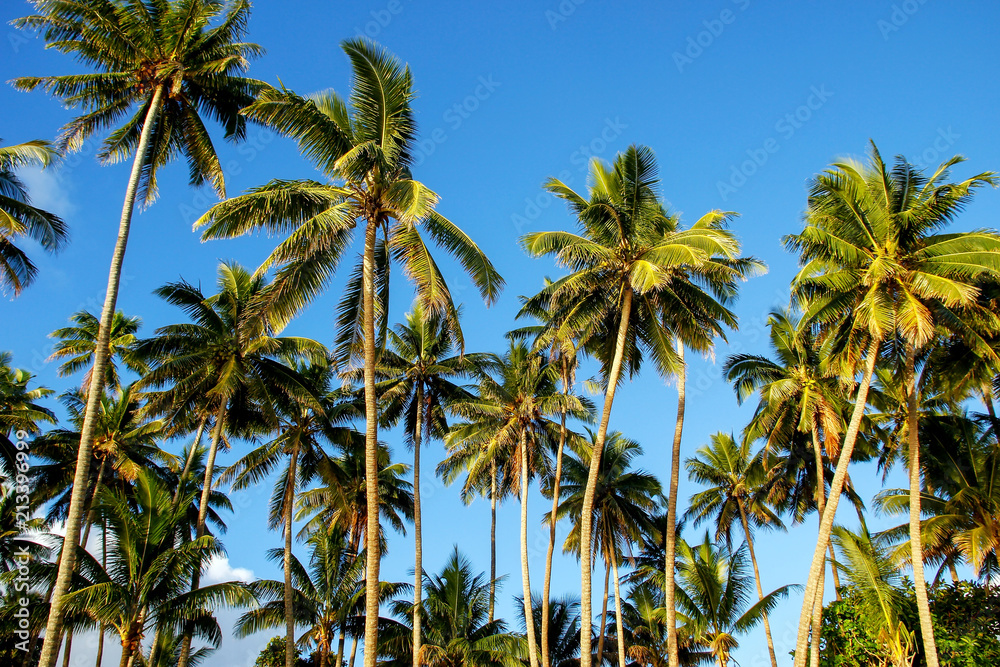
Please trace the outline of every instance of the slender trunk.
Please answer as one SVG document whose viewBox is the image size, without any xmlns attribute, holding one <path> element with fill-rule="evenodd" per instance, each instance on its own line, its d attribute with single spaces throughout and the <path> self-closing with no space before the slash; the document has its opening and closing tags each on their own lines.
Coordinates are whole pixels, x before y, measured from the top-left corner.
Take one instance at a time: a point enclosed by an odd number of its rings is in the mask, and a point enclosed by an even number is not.
<svg viewBox="0 0 1000 667">
<path fill-rule="evenodd" d="M 358 639 L 353 636 L 352 641 L 350 655 L 349 660 L 348 667 L 354 667 L 355 663 L 356 654 L 358 643 Z"/>
<path fill-rule="evenodd" d="M 607 562 L 605 565 L 605 573 L 603 599 L 600 629 L 600 633 L 598 638 L 597 659 L 597 663 L 598 667 L 603 664 L 603 657 L 606 632 L 607 611 L 608 607 L 609 594 L 610 568 Z"/>
<path fill-rule="evenodd" d="M 199 505 L 199 510 L 195 533 L 196 540 L 203 537 L 206 530 L 206 521 L 211 490 L 213 485 L 214 465 L 225 422 L 227 406 L 227 400 L 224 396 L 220 402 L 207 458 Z M 189 622 L 184 624 L 184 628 L 177 667 L 188 667 L 194 626 Z M 192 576 L 191 591 L 197 590 L 200 584 L 200 564 L 195 569 Z"/>
<path fill-rule="evenodd" d="M 748 549 L 754 572 L 756 586 L 758 594 L 759 600 L 764 600 L 763 590 L 751 532 L 746 512 L 744 507 L 741 501 L 739 508 L 742 525 L 747 541 Z M 763 622 L 768 649 L 772 667 L 777 667 L 776 655 L 774 649 L 773 641 L 768 616 L 765 612 L 763 618 Z"/>
<path fill-rule="evenodd" d="M 525 619 L 528 644 L 530 667 L 538 667 L 538 651 L 533 616 L 527 546 L 528 495 L 529 461 L 527 451 L 528 443 L 526 430 L 521 432 L 520 443 L 521 520 L 520 531 L 521 563 Z"/>
<path fill-rule="evenodd" d="M 422 532 L 420 494 L 420 452 L 423 428 L 424 406 L 423 387 L 421 382 L 417 382 L 415 399 L 417 403 L 413 439 L 414 453 L 413 484 L 414 506 L 414 530 L 415 548 L 414 553 L 415 573 L 413 620 L 413 667 L 420 667 L 421 633 L 422 573 Z"/>
<path fill-rule="evenodd" d="M 819 439 L 818 430 L 814 424 L 812 431 L 812 439 L 817 480 L 817 491 L 816 495 L 817 507 L 818 521 L 821 521 L 825 506 L 826 495 L 825 490 L 825 467 L 822 454 L 822 445 Z M 835 564 L 835 556 L 832 541 L 829 545 L 829 552 L 831 560 L 831 573 L 834 584 L 836 600 L 840 602 L 841 596 L 839 591 L 840 585 L 839 576 Z M 849 484 L 849 477 L 846 479 Z"/>
<path fill-rule="evenodd" d="M 832 541 L 828 546 L 828 550 L 829 552 L 831 565 L 830 569 L 835 592 L 835 598 L 838 602 L 842 600 L 840 589 L 841 587 L 838 570 L 835 564 L 836 559 Z"/>
<path fill-rule="evenodd" d="M 992 389 L 987 384 L 987 388 L 982 392 L 983 401 L 986 407 L 988 416 L 992 427 L 994 431 L 994 438 L 998 446 L 1000 446 L 1000 422 L 997 417 L 993 401 Z"/>
<path fill-rule="evenodd" d="M 300 444 L 298 431 L 293 441 L 283 502 L 284 548 L 283 568 L 284 572 L 284 607 L 286 636 L 285 637 L 285 667 L 294 667 L 297 654 L 295 643 L 295 624 L 292 579 L 291 571 L 292 567 L 292 546 L 293 510 L 298 457 Z"/>
<path fill-rule="evenodd" d="M 566 426 L 566 411 L 564 406 L 560 411 L 560 434 L 556 456 L 556 465 L 552 493 L 552 508 L 550 516 L 550 532 L 547 550 L 542 598 L 541 627 L 542 667 L 550 667 L 549 613 L 550 599 L 551 572 L 554 549 L 556 538 L 556 517 L 558 505 L 562 470 L 562 458 L 568 432 Z M 561 377 L 564 396 L 568 397 L 569 393 L 568 366 L 564 354 L 561 358 Z"/>
<path fill-rule="evenodd" d="M 135 154 L 120 221 L 118 234 L 109 272 L 108 283 L 94 354 L 93 374 L 84 415 L 73 486 L 66 524 L 65 544 L 76 544 L 80 535 L 89 476 L 95 425 L 110 353 L 110 336 L 117 299 L 121 272 L 136 195 L 157 114 L 161 107 L 165 88 L 161 85 L 156 88 L 144 121 Z M 76 562 L 75 555 L 71 551 L 60 562 L 48 617 L 45 636 L 38 667 L 54 667 L 62 634 L 62 624 L 65 611 L 65 597 L 69 590 Z"/>
<path fill-rule="evenodd" d="M 955 564 L 953 560 L 949 559 L 947 563 L 950 575 L 952 579 L 953 584 L 959 583 L 960 579 Z"/>
<path fill-rule="evenodd" d="M 122 640 L 122 650 L 120 660 L 119 667 L 127 667 L 129 659 L 130 652 L 127 640 Z"/>
<path fill-rule="evenodd" d="M 329 661 L 329 642 L 325 638 L 321 643 L 319 649 L 319 667 L 328 667 Z"/>
<path fill-rule="evenodd" d="M 918 401 L 916 383 L 916 366 L 914 345 L 908 342 L 906 346 L 907 418 L 907 435 L 909 455 L 909 528 L 915 595 L 924 650 L 924 655 L 927 667 L 938 667 L 938 657 L 924 571 L 921 526 L 921 489 L 920 451 L 918 427 Z"/>
<path fill-rule="evenodd" d="M 496 523 L 497 493 L 497 473 L 495 460 L 491 464 L 491 489 L 490 493 L 491 507 L 491 527 L 490 534 L 491 538 L 490 585 L 488 616 L 490 624 L 494 619 L 495 600 L 496 588 Z"/>
<path fill-rule="evenodd" d="M 618 380 L 620 375 L 631 311 L 632 297 L 631 286 L 625 285 L 621 309 L 621 318 L 617 335 L 615 353 L 607 381 L 607 386 L 601 420 L 592 450 L 587 483 L 582 506 L 580 530 L 581 560 L 581 617 L 580 667 L 592 667 L 591 639 L 592 629 L 591 571 L 592 563 L 591 551 L 592 547 L 592 515 L 598 475 Z"/>
<path fill-rule="evenodd" d="M 685 396 L 686 366 L 683 342 L 678 338 L 676 342 L 676 350 L 680 361 L 678 375 L 678 402 L 674 436 L 671 453 L 671 468 L 668 499 L 667 520 L 665 539 L 665 586 L 666 628 L 668 637 L 668 667 L 679 667 L 679 652 L 676 627 L 675 589 L 674 584 L 675 577 L 677 496 L 680 472 L 680 452 L 685 411 Z"/>
<path fill-rule="evenodd" d="M 845 436 L 829 495 L 829 501 L 822 515 L 818 540 L 813 555 L 805 589 L 802 610 L 800 614 L 794 658 L 794 667 L 804 667 L 806 663 L 806 656 L 810 623 L 820 575 L 825 568 L 825 557 L 840 497 L 866 406 L 869 389 L 877 360 L 879 341 L 874 339 L 870 344 L 866 354 L 865 369 L 857 391 L 856 402 Z"/>
<path fill-rule="evenodd" d="M 615 598 L 616 626 L 616 639 L 618 659 L 618 667 L 626 667 L 626 658 L 625 641 L 623 628 L 622 609 L 622 603 L 620 585 L 618 555 L 615 551 L 612 558 Z"/>
<path fill-rule="evenodd" d="M 825 563 L 820 573 L 820 579 L 817 585 L 817 591 L 813 602 L 810 637 L 810 667 L 818 667 L 822 626 L 823 597 L 825 590 Z M 821 529 L 821 525 L 826 503 L 825 476 L 825 467 L 817 427 L 813 423 L 812 432 L 812 438 L 816 483 L 815 499 L 817 506 L 817 514 Z"/>
<path fill-rule="evenodd" d="M 335 661 L 335 667 L 342 667 L 343 663 L 346 634 L 345 628 L 342 620 L 339 632 L 338 645 Z"/>
<path fill-rule="evenodd" d="M 102 665 L 104 644 L 104 635 L 107 627 L 102 624 L 99 631 L 98 643 L 96 656 L 95 667 L 101 667 Z M 150 665 L 155 665 L 155 663 L 150 663 Z"/>
<path fill-rule="evenodd" d="M 66 632 L 65 645 L 63 657 L 63 667 L 70 667 L 71 650 L 73 638 L 73 630 L 71 629 Z"/>
<path fill-rule="evenodd" d="M 366 540 L 366 595 L 365 606 L 364 667 L 376 667 L 378 649 L 379 581 L 380 562 L 377 415 L 377 398 L 375 390 L 375 366 L 376 360 L 375 337 L 374 289 L 375 271 L 375 249 L 377 229 L 377 220 L 368 220 L 366 226 L 363 262 L 363 312 L 364 394 L 366 423 L 365 440 L 365 466 L 367 517 Z"/>
<path fill-rule="evenodd" d="M 99 631 L 97 651 L 95 663 L 95 667 L 101 667 L 102 663 L 105 637 L 107 626 L 102 623 L 99 627 Z M 102 524 L 102 568 L 107 572 L 107 519 L 105 518 Z M 151 667 L 155 667 L 155 662 L 150 662 Z"/>
</svg>

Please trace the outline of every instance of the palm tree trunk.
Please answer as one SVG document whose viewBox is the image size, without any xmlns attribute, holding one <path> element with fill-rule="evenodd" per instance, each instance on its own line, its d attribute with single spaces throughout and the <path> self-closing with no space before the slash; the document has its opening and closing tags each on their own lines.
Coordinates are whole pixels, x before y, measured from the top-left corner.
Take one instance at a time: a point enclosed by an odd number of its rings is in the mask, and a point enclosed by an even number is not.
<svg viewBox="0 0 1000 667">
<path fill-rule="evenodd" d="M 66 524 L 65 544 L 76 544 L 80 536 L 94 434 L 94 427 L 103 390 L 106 370 L 110 354 L 109 342 L 118 293 L 122 265 L 127 244 L 135 200 L 155 121 L 161 107 L 164 94 L 164 86 L 158 86 L 155 91 L 145 118 L 136 150 L 119 225 L 119 229 L 108 278 L 108 284 L 94 353 L 93 376 L 84 415 L 73 486 Z M 62 634 L 62 625 L 65 612 L 65 596 L 69 591 L 76 560 L 72 550 L 60 562 L 47 621 L 45 637 L 39 661 L 39 667 L 54 667 Z"/>
<path fill-rule="evenodd" d="M 678 375 L 678 404 L 674 435 L 671 453 L 671 470 L 668 497 L 667 522 L 665 533 L 665 587 L 666 628 L 668 637 L 668 667 L 679 667 L 679 654 L 676 625 L 675 591 L 674 587 L 676 551 L 676 530 L 677 496 L 680 472 L 680 451 L 685 410 L 685 396 L 686 366 L 683 342 L 678 338 L 676 342 L 676 349 L 680 361 Z"/>
<path fill-rule="evenodd" d="M 297 471 L 297 461 L 299 453 L 299 431 L 297 431 L 293 442 L 286 482 L 283 512 L 284 528 L 284 557 L 283 561 L 284 579 L 284 607 L 286 632 L 285 643 L 285 667 L 294 667 L 297 654 L 295 643 L 295 624 L 291 570 L 292 566 L 292 525 L 296 475 Z"/>
<path fill-rule="evenodd" d="M 616 637 L 618 660 L 618 667 L 626 667 L 626 655 L 622 613 L 622 604 L 619 573 L 618 554 L 614 552 L 612 559 L 614 581 L 615 601 L 616 623 Z"/>
<path fill-rule="evenodd" d="M 810 667 L 819 667 L 822 626 L 823 597 L 825 590 L 825 564 L 820 573 L 820 580 L 817 586 L 817 593 L 814 599 L 811 624 L 810 653 Z M 822 449 L 816 425 L 811 428 L 814 458 L 816 485 L 815 497 L 817 506 L 817 512 L 821 527 L 826 502 L 825 483 L 825 467 L 822 454 Z"/>
<path fill-rule="evenodd" d="M 97 651 L 95 663 L 95 667 L 102 667 L 102 662 L 106 629 L 106 625 L 102 623 L 99 627 L 99 631 Z M 107 572 L 107 521 L 105 517 L 102 527 L 102 568 Z M 155 667 L 155 661 L 149 663 Z"/>
<path fill-rule="evenodd" d="M 524 601 L 524 608 L 530 667 L 538 667 L 538 653 L 533 616 L 527 547 L 528 493 L 529 463 L 527 451 L 527 431 L 523 429 L 520 439 L 521 516 L 520 535 L 522 582 Z"/>
<path fill-rule="evenodd" d="M 497 475 L 496 464 L 495 460 L 491 462 L 491 489 L 490 493 L 491 507 L 491 528 L 490 532 L 491 538 L 490 588 L 488 616 L 490 624 L 494 619 L 495 600 L 496 590 L 496 523 L 497 493 Z"/>
<path fill-rule="evenodd" d="M 339 632 L 338 645 L 334 667 L 343 667 L 344 652 L 346 636 L 345 628 L 342 620 Z"/>
<path fill-rule="evenodd" d="M 73 638 L 73 630 L 71 629 L 66 632 L 65 645 L 63 656 L 63 667 L 70 667 L 71 650 Z"/>
<path fill-rule="evenodd" d="M 127 641 L 122 641 L 122 649 L 119 667 L 127 667 L 129 660 L 130 651 L 126 642 Z"/>
<path fill-rule="evenodd" d="M 605 628 L 606 628 L 607 613 L 609 596 L 610 566 L 605 562 L 605 573 L 603 599 L 600 629 L 600 633 L 598 638 L 597 659 L 597 663 L 598 667 L 603 664 L 603 657 L 606 634 Z"/>
<path fill-rule="evenodd" d="M 747 541 L 748 548 L 754 572 L 755 579 L 759 600 L 763 600 L 764 596 L 760 576 L 759 570 L 748 520 L 744 506 L 740 503 L 739 508 L 742 525 Z M 769 623 L 768 615 L 764 612 L 763 617 L 763 622 L 768 649 L 772 667 L 777 667 L 776 655 L 774 649 L 773 640 Z"/>
<path fill-rule="evenodd" d="M 541 626 L 542 667 L 550 667 L 549 648 L 549 616 L 551 572 L 554 549 L 556 538 L 556 515 L 558 506 L 562 469 L 562 458 L 568 432 L 566 426 L 566 411 L 564 406 L 560 411 L 560 434 L 556 456 L 556 466 L 552 490 L 553 496 L 550 518 L 550 528 L 549 543 L 547 549 L 542 599 Z M 564 397 L 569 395 L 569 386 L 567 364 L 566 358 L 561 356 L 561 377 Z"/>
<path fill-rule="evenodd" d="M 355 663 L 356 654 L 358 643 L 358 639 L 353 636 L 352 641 L 350 655 L 349 660 L 348 667 L 354 667 Z"/>
<path fill-rule="evenodd" d="M 879 340 L 872 340 L 866 353 L 865 369 L 857 391 L 855 407 L 847 429 L 829 495 L 829 501 L 822 515 L 818 540 L 814 552 L 805 589 L 802 610 L 800 614 L 794 658 L 794 667 L 805 667 L 809 632 L 814 602 L 821 573 L 825 568 L 826 553 L 830 538 L 838 504 L 866 406 L 870 384 L 877 360 L 879 345 Z"/>
<path fill-rule="evenodd" d="M 421 616 L 420 611 L 422 600 L 422 532 L 420 494 L 420 451 L 423 427 L 424 400 L 422 383 L 418 382 L 416 388 L 416 394 L 415 398 L 417 405 L 413 438 L 414 453 L 413 482 L 414 508 L 414 530 L 415 546 L 414 557 L 415 567 L 414 576 L 415 580 L 414 591 L 413 626 L 413 667 L 419 667 L 420 663 L 421 635 Z"/>
<path fill-rule="evenodd" d="M 375 364 L 376 360 L 374 318 L 374 295 L 375 249 L 377 229 L 377 220 L 368 220 L 366 226 L 363 266 L 363 315 L 364 391 L 366 426 L 365 437 L 365 454 L 367 518 L 366 541 L 366 584 L 364 652 L 364 667 L 376 667 L 378 640 L 380 544 L 379 533 L 378 445 L 377 436 L 377 399 L 375 391 Z"/>
<path fill-rule="evenodd" d="M 599 469 L 611 414 L 612 406 L 622 365 L 631 311 L 632 293 L 630 286 L 625 285 L 614 357 L 607 381 L 607 386 L 601 420 L 595 439 L 592 451 L 587 483 L 584 495 L 581 514 L 580 542 L 581 548 L 581 617 L 580 667 L 592 667 L 591 639 L 592 629 L 591 573 L 592 563 L 591 551 L 592 545 L 592 514 Z"/>
<path fill-rule="evenodd" d="M 955 564 L 953 560 L 949 559 L 947 563 L 950 575 L 952 579 L 953 584 L 959 583 L 960 579 Z"/>
<path fill-rule="evenodd" d="M 814 424 L 811 430 L 814 458 L 816 468 L 817 486 L 816 497 L 818 517 L 820 521 L 825 508 L 826 493 L 825 492 L 825 468 L 822 453 L 822 445 L 819 439 L 818 429 Z M 829 552 L 831 561 L 831 572 L 834 584 L 835 593 L 837 601 L 841 601 L 841 596 L 839 591 L 840 585 L 839 577 L 836 566 L 834 565 L 835 557 L 832 541 L 829 545 Z"/>
<path fill-rule="evenodd" d="M 924 656 L 928 667 L 938 667 L 938 658 L 924 572 L 921 526 L 921 489 L 920 451 L 918 427 L 919 418 L 916 382 L 915 346 L 907 341 L 906 352 L 907 414 L 907 436 L 909 455 L 909 528 L 915 595 L 924 650 Z"/>
<path fill-rule="evenodd" d="M 196 525 L 196 539 L 200 539 L 205 534 L 209 500 L 213 484 L 214 466 L 219 444 L 222 438 L 228 401 L 224 396 L 220 402 L 206 463 L 200 499 L 198 517 Z M 189 664 L 193 630 L 193 625 L 189 622 L 185 624 L 177 667 L 188 667 Z M 200 584 L 200 566 L 193 572 L 191 590 L 197 590 Z"/>
<path fill-rule="evenodd" d="M 997 417 L 993 401 L 992 388 L 988 386 L 982 391 L 982 397 L 992 426 L 994 431 L 994 438 L 996 441 L 998 446 L 1000 446 L 1000 422 Z"/>
</svg>

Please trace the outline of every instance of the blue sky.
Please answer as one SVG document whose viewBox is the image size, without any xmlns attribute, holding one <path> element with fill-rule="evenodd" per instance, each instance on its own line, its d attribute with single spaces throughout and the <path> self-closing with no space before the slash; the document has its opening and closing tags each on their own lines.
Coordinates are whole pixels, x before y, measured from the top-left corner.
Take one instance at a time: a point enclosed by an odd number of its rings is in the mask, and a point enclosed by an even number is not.
<svg viewBox="0 0 1000 667">
<path fill-rule="evenodd" d="M 955 177 L 1000 168 L 1000 145 L 995 132 L 1000 86 L 993 70 L 1000 5 L 986 0 L 945 3 L 939 0 L 807 2 L 732 0 L 614 3 L 585 0 L 491 3 L 388 1 L 337 3 L 259 1 L 253 9 L 249 38 L 268 49 L 250 75 L 306 93 L 329 88 L 348 93 L 350 69 L 338 43 L 359 33 L 374 38 L 411 65 L 416 82 L 421 154 L 414 175 L 442 195 L 439 209 L 483 245 L 508 282 L 500 302 L 487 310 L 454 264 L 444 264 L 454 292 L 464 303 L 468 350 L 500 350 L 518 306 L 517 295 L 535 293 L 545 276 L 559 273 L 549 261 L 528 259 L 517 246 L 518 236 L 531 231 L 573 228 L 573 219 L 540 185 L 550 175 L 584 189 L 586 161 L 593 155 L 608 160 L 631 143 L 647 144 L 657 153 L 665 200 L 689 222 L 715 207 L 740 213 L 734 225 L 747 252 L 767 261 L 771 272 L 748 283 L 738 303 L 741 329 L 720 342 L 714 359 L 692 358 L 684 455 L 689 456 L 717 430 L 738 431 L 749 417 L 718 373 L 728 353 L 767 351 L 766 314 L 785 303 L 795 263 L 778 239 L 800 227 L 807 180 L 841 155 L 862 155 L 872 137 L 886 156 L 902 153 L 914 162 L 933 166 L 957 152 L 969 157 Z M 40 277 L 19 299 L 3 303 L 0 345 L 44 384 L 61 392 L 79 379 L 57 378 L 47 335 L 81 307 L 99 311 L 129 166 L 98 166 L 93 143 L 52 171 L 24 173 L 37 203 L 66 217 L 73 242 L 55 258 L 35 251 Z M 275 239 L 251 238 L 202 244 L 191 230 L 191 222 L 216 200 L 208 190 L 191 190 L 182 164 L 163 171 L 160 200 L 134 220 L 118 308 L 144 318 L 146 334 L 180 316 L 151 295 L 153 288 L 181 277 L 213 291 L 217 261 L 234 258 L 252 269 L 266 256 Z M 612 423 L 646 448 L 642 466 L 666 479 L 677 390 L 650 371 L 618 392 Z M 482 571 L 488 568 L 489 505 L 462 506 L 455 490 L 425 479 L 425 568 L 438 570 L 456 542 Z M 270 179 L 315 176 L 290 143 L 259 127 L 241 147 L 218 142 L 231 196 Z M 267 488 L 235 495 L 238 511 L 226 540 L 231 565 L 268 578 L 280 574 L 263 556 L 281 537 L 265 531 Z M 79 71 L 79 66 L 6 23 L 31 11 L 26 3 L 8 2 L 1 7 L 0 61 L 4 77 Z M 40 93 L 24 94 L 2 85 L 0 94 L 5 144 L 53 136 L 74 113 Z M 761 535 L 758 549 L 765 589 L 803 581 L 812 551 L 815 517 L 785 534 Z M 499 611 L 512 620 L 519 579 L 516 504 L 507 504 L 499 516 L 499 572 L 509 573 Z M 328 292 L 289 327 L 288 332 L 331 342 L 335 301 L 343 280 L 339 276 Z M 983 192 L 957 223 L 959 228 L 997 227 L 1000 192 Z M 793 595 L 771 618 L 780 660 L 791 647 L 801 599 Z M 532 577 L 540 586 L 547 531 L 536 521 L 545 507 L 537 492 L 530 497 Z M 411 537 L 394 537 L 382 570 L 387 579 L 409 579 Z M 238 642 L 228 639 L 217 659 L 248 665 L 269 634 Z M 559 559 L 555 567 L 554 594 L 579 590 L 579 567 L 572 559 Z M 743 637 L 736 656 L 744 666 L 766 663 L 762 631 Z M 882 487 L 875 470 L 860 468 L 853 477 L 866 501 Z M 413 298 L 410 287 L 397 281 L 390 316 L 398 322 Z M 385 433 L 399 457 L 408 457 L 397 433 Z M 432 443 L 424 456 L 428 463 L 442 459 L 441 445 Z M 890 525 L 892 518 L 874 517 L 873 526 Z M 682 499 L 695 489 L 682 480 Z M 905 485 L 897 473 L 888 484 Z"/>
</svg>

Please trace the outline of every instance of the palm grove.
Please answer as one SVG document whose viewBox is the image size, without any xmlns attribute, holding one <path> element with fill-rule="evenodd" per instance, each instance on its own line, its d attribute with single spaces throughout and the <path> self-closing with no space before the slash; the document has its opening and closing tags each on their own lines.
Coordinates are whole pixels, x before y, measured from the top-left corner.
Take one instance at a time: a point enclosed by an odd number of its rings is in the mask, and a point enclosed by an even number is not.
<svg viewBox="0 0 1000 667">
<path fill-rule="evenodd" d="M 576 230 L 528 233 L 520 243 L 530 257 L 550 256 L 561 273 L 526 297 L 502 352 L 466 351 L 460 313 L 435 258 L 455 259 L 488 304 L 505 284 L 479 245 L 436 209 L 438 195 L 411 173 L 416 136 L 411 70 L 381 47 L 360 37 L 341 44 L 353 70 L 349 94 L 304 95 L 245 76 L 262 47 L 244 40 L 250 3 L 197 0 L 35 1 L 36 13 L 15 22 L 88 69 L 84 74 L 23 76 L 12 81 L 22 91 L 43 90 L 79 112 L 52 143 L 40 140 L 0 148 L 0 284 L 16 298 L 29 299 L 36 268 L 22 246 L 24 238 L 53 253 L 66 244 L 72 224 L 34 206 L 17 170 L 52 163 L 93 136 L 102 139 L 101 162 L 132 161 L 103 310 L 71 314 L 72 325 L 53 332 L 60 373 L 81 382 L 58 397 L 70 418 L 61 425 L 47 403 L 53 393 L 0 354 L 0 456 L 2 487 L 0 650 L 9 665 L 69 665 L 75 633 L 98 632 L 97 667 L 109 640 L 121 644 L 121 666 L 198 665 L 222 640 L 216 609 L 240 608 L 235 634 L 277 632 L 257 664 L 353 666 L 360 645 L 366 665 L 656 665 L 733 664 L 741 634 L 762 625 L 772 666 L 779 663 L 767 616 L 796 588 L 803 593 L 794 664 L 994 664 L 1000 657 L 1000 626 L 969 623 L 973 610 L 1000 610 L 989 582 L 998 569 L 1000 439 L 992 394 L 1000 389 L 1000 235 L 991 230 L 954 233 L 947 229 L 980 188 L 998 184 L 990 171 L 955 183 L 948 176 L 958 157 L 927 173 L 899 157 L 887 164 L 873 143 L 866 161 L 837 161 L 810 181 L 803 228 L 783 241 L 801 259 L 788 309 L 769 316 L 771 355 L 734 355 L 724 363 L 738 401 L 757 405 L 747 426 L 695 447 L 684 440 L 686 354 L 708 354 L 739 325 L 732 308 L 742 284 L 767 268 L 742 252 L 726 211 L 710 211 L 688 225 L 665 206 L 653 150 L 634 144 L 607 163 L 594 159 L 584 193 L 552 178 L 543 188 L 565 202 Z M 116 310 L 118 290 L 134 207 L 156 201 L 158 169 L 183 154 L 193 187 L 209 183 L 221 199 L 194 224 L 203 240 L 266 233 L 281 239 L 259 269 L 223 262 L 214 293 L 182 280 L 164 283 L 155 295 L 176 309 L 177 322 L 145 335 L 139 318 Z M 422 567 L 421 447 L 435 438 L 449 453 L 431 472 L 458 486 L 465 502 L 484 497 L 492 509 L 490 572 L 479 573 L 457 548 L 440 574 Z M 267 524 L 284 538 L 268 555 L 284 571 L 281 581 L 203 583 L 209 560 L 222 553 L 230 491 L 273 482 Z M 238 142 L 255 122 L 295 142 L 317 179 L 275 179 L 229 199 L 207 120 Z M 653 460 L 666 462 L 664 480 L 636 465 L 644 447 L 611 427 L 616 389 L 644 370 L 677 384 L 676 423 L 668 443 L 645 443 Z M 765 532 L 812 519 L 818 523 L 817 545 L 801 585 L 764 586 L 754 548 Z M 496 507 L 512 499 L 520 509 L 521 592 L 516 620 L 497 617 Z M 859 460 L 906 467 L 909 485 L 875 497 L 876 511 L 906 518 L 896 528 L 870 535 L 849 472 Z M 331 347 L 281 332 L 342 271 L 348 272 Z M 413 581 L 385 582 L 378 572 L 388 533 L 413 527 Z M 540 516 L 550 531 L 541 591 L 532 587 L 526 534 L 540 512 L 527 503 L 533 483 L 552 504 Z M 549 595 L 558 522 L 570 525 L 563 549 L 581 562 L 580 597 Z M 393 265 L 414 289 L 413 309 L 395 324 L 388 310 Z M 378 431 L 399 427 L 413 459 L 396 461 Z M 840 500 L 855 505 L 861 528 L 834 525 Z M 681 466 L 701 490 L 678 504 Z M 226 468 L 215 465 L 220 450 L 233 447 L 240 459 Z M 704 536 L 689 544 L 681 528 L 705 525 Z M 577 381 L 581 363 L 594 363 L 590 383 Z M 828 571 L 837 600 L 822 604 Z"/>
</svg>

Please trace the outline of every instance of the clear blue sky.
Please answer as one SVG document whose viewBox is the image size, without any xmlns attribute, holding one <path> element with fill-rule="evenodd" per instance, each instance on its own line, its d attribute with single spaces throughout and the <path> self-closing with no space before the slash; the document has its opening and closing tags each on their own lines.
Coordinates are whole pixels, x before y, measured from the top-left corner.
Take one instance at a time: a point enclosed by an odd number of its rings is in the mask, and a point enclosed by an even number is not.
<svg viewBox="0 0 1000 667">
<path fill-rule="evenodd" d="M 349 68 L 338 42 L 356 34 L 369 34 L 411 65 L 420 97 L 416 100 L 423 156 L 414 173 L 441 195 L 440 209 L 485 247 L 509 284 L 499 304 L 487 310 L 454 266 L 445 268 L 454 290 L 465 303 L 465 327 L 469 350 L 500 350 L 521 295 L 534 293 L 556 267 L 524 256 L 515 241 L 527 231 L 572 228 L 572 218 L 539 187 L 549 175 L 585 187 L 584 163 L 591 154 L 608 159 L 631 143 L 649 144 L 658 156 L 665 199 L 690 222 L 713 207 L 736 211 L 745 251 L 767 261 L 771 273 L 747 284 L 737 308 L 742 328 L 719 345 L 715 359 L 692 359 L 684 456 L 688 456 L 716 430 L 739 431 L 749 414 L 719 377 L 720 362 L 733 351 L 766 352 L 765 314 L 785 302 L 796 259 L 783 251 L 778 238 L 799 228 L 807 179 L 840 155 L 862 155 L 872 137 L 887 157 L 898 153 L 930 166 L 957 152 L 969 157 L 956 176 L 1000 168 L 995 112 L 1000 95 L 995 69 L 1000 6 L 987 0 L 946 3 L 940 0 L 805 2 L 734 0 L 611 3 L 594 0 L 482 3 L 399 0 L 345 3 L 260 1 L 254 6 L 249 38 L 268 49 L 250 75 L 306 93 L 328 88 L 349 91 Z M 58 392 L 78 380 L 57 378 L 47 335 L 81 307 L 100 310 L 128 166 L 100 167 L 90 146 L 51 172 L 24 174 L 38 203 L 66 216 L 73 241 L 57 258 L 36 253 L 40 279 L 17 300 L 3 303 L 0 347 Z M 183 164 L 164 171 L 159 202 L 134 220 L 118 307 L 145 320 L 144 333 L 177 320 L 179 314 L 150 295 L 155 287 L 182 277 L 213 291 L 217 261 L 231 258 L 255 268 L 275 241 L 263 237 L 201 244 L 190 225 L 214 200 L 210 191 L 189 189 Z M 488 504 L 461 505 L 456 492 L 429 478 L 425 482 L 425 568 L 437 571 L 456 542 L 480 570 L 488 569 Z M 618 393 L 612 424 L 645 447 L 644 467 L 666 479 L 676 390 L 650 372 Z M 250 142 L 238 148 L 219 142 L 230 195 L 272 179 L 314 176 L 290 142 L 253 127 Z M 265 530 L 267 488 L 235 495 L 239 510 L 225 539 L 231 565 L 270 579 L 280 574 L 263 556 L 281 537 Z M 79 66 L 6 24 L 29 11 L 27 3 L 6 2 L 0 10 L 4 24 L 0 49 L 3 77 L 78 72 Z M 72 113 L 42 94 L 22 94 L 5 85 L 0 88 L 4 143 L 54 137 Z M 815 517 L 785 534 L 760 536 L 759 550 L 765 589 L 803 581 L 812 551 Z M 499 573 L 509 573 L 499 611 L 513 620 L 512 597 L 520 592 L 516 504 L 507 504 L 499 516 Z M 329 343 L 340 280 L 288 329 Z M 772 617 L 779 659 L 787 661 L 801 599 L 793 595 Z M 961 228 L 997 227 L 1000 192 L 982 193 L 958 223 Z M 539 523 L 543 499 L 531 496 L 532 577 L 540 588 L 546 532 Z M 409 579 L 411 539 L 394 537 L 383 568 L 385 579 Z M 249 665 L 269 634 L 227 642 L 216 660 Z M 762 631 L 743 637 L 736 657 L 747 667 L 767 661 Z M 566 558 L 557 562 L 554 594 L 579 590 L 579 566 Z M 882 487 L 874 470 L 858 469 L 853 477 L 866 501 Z M 398 322 L 413 295 L 401 279 L 396 283 L 391 318 Z M 399 458 L 408 456 L 395 432 L 385 434 Z M 441 460 L 441 446 L 429 446 L 425 461 Z M 682 499 L 695 489 L 682 482 Z"/>
</svg>

